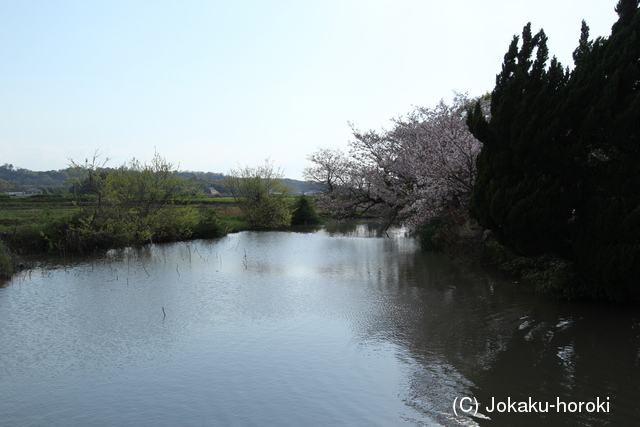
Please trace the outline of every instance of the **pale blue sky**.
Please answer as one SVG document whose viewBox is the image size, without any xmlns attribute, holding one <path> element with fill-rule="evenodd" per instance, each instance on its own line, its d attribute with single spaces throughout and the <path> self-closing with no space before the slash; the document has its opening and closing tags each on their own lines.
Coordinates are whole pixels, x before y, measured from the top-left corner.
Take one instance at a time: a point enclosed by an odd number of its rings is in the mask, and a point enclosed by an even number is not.
<svg viewBox="0 0 640 427">
<path fill-rule="evenodd" d="M 530 20 L 534 32 L 543 27 L 549 38 L 550 53 L 557 56 L 565 66 L 572 66 L 571 54 L 577 45 L 582 18 L 590 25 L 592 38 L 609 35 L 617 16 L 614 11 L 617 0 L 450 1 L 412 0 L 227 0 L 148 0 L 0 0 L 0 162 L 33 170 L 61 169 L 67 167 L 69 157 L 81 162 L 98 148 L 114 167 L 133 157 L 146 161 L 152 157 L 154 149 L 184 170 L 227 172 L 239 164 L 256 166 L 269 157 L 284 169 L 288 177 L 301 179 L 307 155 L 320 147 L 345 148 L 351 136 L 348 121 L 363 130 L 387 127 L 390 119 L 409 112 L 413 106 L 433 107 L 440 99 L 451 100 L 455 89 L 476 96 L 492 90 L 510 40 Z"/>
</svg>

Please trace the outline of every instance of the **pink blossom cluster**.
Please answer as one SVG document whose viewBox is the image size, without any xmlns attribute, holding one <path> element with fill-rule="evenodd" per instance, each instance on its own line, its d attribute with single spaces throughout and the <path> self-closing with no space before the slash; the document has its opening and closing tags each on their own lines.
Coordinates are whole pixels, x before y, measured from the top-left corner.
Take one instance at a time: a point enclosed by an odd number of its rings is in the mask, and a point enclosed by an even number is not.
<svg viewBox="0 0 640 427">
<path fill-rule="evenodd" d="M 392 120 L 393 126 L 388 130 L 362 132 L 352 127 L 354 139 L 349 143 L 349 155 L 337 150 L 321 149 L 309 156 L 311 165 L 305 169 L 305 178 L 321 185 L 323 193 L 317 201 L 320 208 L 342 215 L 367 212 L 374 209 L 391 221 L 402 220 L 409 226 L 418 226 L 436 217 L 447 207 L 467 205 L 476 176 L 476 159 L 482 144 L 471 135 L 466 124 L 466 111 L 475 103 L 464 94 L 457 93 L 451 106 L 442 101 L 434 108 L 417 107 L 408 115 Z M 480 100 L 487 116 L 490 102 Z"/>
</svg>

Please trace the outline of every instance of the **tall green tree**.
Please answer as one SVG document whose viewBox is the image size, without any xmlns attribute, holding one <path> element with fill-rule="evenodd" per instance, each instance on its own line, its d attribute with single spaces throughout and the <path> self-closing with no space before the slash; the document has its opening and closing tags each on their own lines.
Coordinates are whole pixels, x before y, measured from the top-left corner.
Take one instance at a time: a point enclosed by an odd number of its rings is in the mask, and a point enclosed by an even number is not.
<svg viewBox="0 0 640 427">
<path fill-rule="evenodd" d="M 620 19 L 613 25 L 610 37 L 588 42 L 588 27 L 584 24 L 579 47 L 574 54 L 576 67 L 568 87 L 567 101 L 572 114 L 572 130 L 582 149 L 584 174 L 588 195 L 577 209 L 573 241 L 574 257 L 578 270 L 596 284 L 596 292 L 613 299 L 622 299 L 631 296 L 640 299 L 640 49 L 640 13 L 638 0 L 620 0 L 616 8 Z"/>
<path fill-rule="evenodd" d="M 551 246 L 555 252 L 565 250 L 568 230 L 567 221 L 571 216 L 576 193 L 567 185 L 570 181 L 571 157 L 562 134 L 557 111 L 569 75 L 554 57 L 548 66 L 547 38 L 542 30 L 535 35 L 531 34 L 531 24 L 524 27 L 521 40 L 517 35 L 511 43 L 491 97 L 491 114 L 489 120 L 482 112 L 479 105 L 467 116 L 472 134 L 484 144 L 477 160 L 478 173 L 471 200 L 471 211 L 483 226 L 495 231 L 500 239 L 520 254 L 532 254 L 544 252 Z"/>
<path fill-rule="evenodd" d="M 521 254 L 556 253 L 574 262 L 592 296 L 604 296 L 614 299 L 640 296 L 640 99 L 640 14 L 637 0 L 620 0 L 616 8 L 619 17 L 609 38 L 589 39 L 589 27 L 583 23 L 579 44 L 574 53 L 575 68 L 570 74 L 553 58 L 547 66 L 546 38 L 542 31 L 532 37 L 529 24 L 525 27 L 521 40 L 515 37 L 507 53 L 493 92 L 490 119 L 481 114 L 478 108 L 468 115 L 469 128 L 484 145 L 478 159 L 478 175 L 472 196 L 471 211 L 481 224 L 490 229 L 511 249 Z"/>
</svg>

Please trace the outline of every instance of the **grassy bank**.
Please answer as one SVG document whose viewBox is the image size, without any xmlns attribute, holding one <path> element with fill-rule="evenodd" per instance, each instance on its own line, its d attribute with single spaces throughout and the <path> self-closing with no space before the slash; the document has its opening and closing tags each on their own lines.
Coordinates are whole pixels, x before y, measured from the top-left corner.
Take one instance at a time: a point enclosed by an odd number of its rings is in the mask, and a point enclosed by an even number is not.
<svg viewBox="0 0 640 427">
<path fill-rule="evenodd" d="M 15 263 L 13 259 L 18 256 L 46 253 L 85 253 L 123 246 L 166 241 L 219 237 L 228 233 L 249 228 L 239 209 L 231 198 L 194 198 L 173 200 L 157 212 L 142 218 L 134 208 L 121 209 L 98 207 L 98 200 L 91 198 L 80 199 L 69 196 L 35 196 L 31 197 L 0 197 L 0 275 L 8 277 L 13 273 Z"/>
</svg>

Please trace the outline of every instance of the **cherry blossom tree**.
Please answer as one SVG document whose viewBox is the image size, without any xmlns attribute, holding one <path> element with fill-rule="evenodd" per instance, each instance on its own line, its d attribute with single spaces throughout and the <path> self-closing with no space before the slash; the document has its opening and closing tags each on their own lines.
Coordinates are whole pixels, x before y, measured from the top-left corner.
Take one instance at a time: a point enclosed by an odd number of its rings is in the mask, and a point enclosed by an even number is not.
<svg viewBox="0 0 640 427">
<path fill-rule="evenodd" d="M 321 208 L 339 213 L 362 213 L 374 209 L 389 221 L 402 220 L 410 226 L 418 226 L 441 214 L 446 208 L 458 208 L 468 203 L 476 176 L 475 160 L 482 144 L 470 133 L 466 124 L 466 111 L 475 103 L 464 94 L 457 93 L 451 106 L 442 101 L 434 108 L 417 107 L 411 112 L 392 121 L 392 128 L 388 130 L 361 132 L 352 125 L 354 139 L 349 144 L 349 156 L 338 151 L 320 150 L 308 157 L 313 164 L 305 170 L 305 178 L 323 184 L 324 194 L 317 199 Z M 488 99 L 482 103 L 488 115 Z"/>
<path fill-rule="evenodd" d="M 324 193 L 332 193 L 336 191 L 344 185 L 343 179 L 345 179 L 348 160 L 341 150 L 334 150 L 323 148 L 306 157 L 313 165 L 306 167 L 303 172 L 307 180 L 316 183 L 317 188 Z"/>
</svg>

